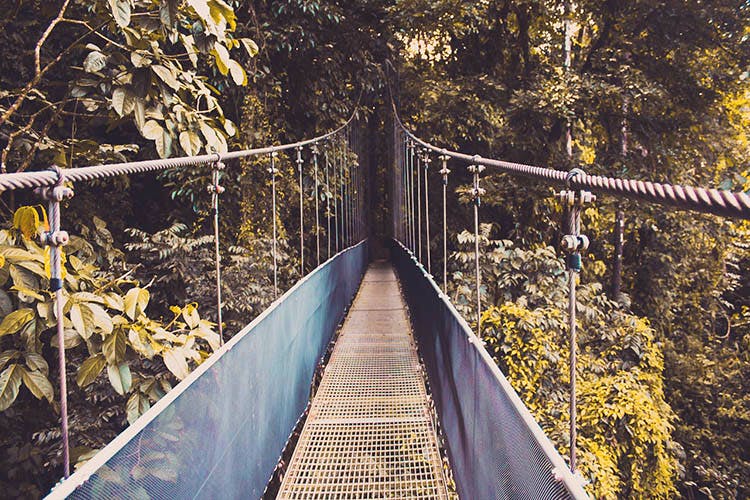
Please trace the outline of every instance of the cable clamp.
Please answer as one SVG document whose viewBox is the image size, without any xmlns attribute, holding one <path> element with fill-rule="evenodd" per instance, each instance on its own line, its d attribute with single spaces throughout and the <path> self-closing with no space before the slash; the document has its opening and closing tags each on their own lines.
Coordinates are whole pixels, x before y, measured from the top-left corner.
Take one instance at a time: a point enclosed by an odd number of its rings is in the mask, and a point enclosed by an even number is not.
<svg viewBox="0 0 750 500">
<path fill-rule="evenodd" d="M 49 170 L 57 174 L 57 180 L 53 186 L 47 186 L 39 187 L 34 190 L 36 194 L 46 201 L 53 202 L 61 202 L 71 198 L 74 196 L 74 192 L 71 188 L 64 186 L 65 180 L 65 176 L 63 170 L 54 164 Z"/>
</svg>

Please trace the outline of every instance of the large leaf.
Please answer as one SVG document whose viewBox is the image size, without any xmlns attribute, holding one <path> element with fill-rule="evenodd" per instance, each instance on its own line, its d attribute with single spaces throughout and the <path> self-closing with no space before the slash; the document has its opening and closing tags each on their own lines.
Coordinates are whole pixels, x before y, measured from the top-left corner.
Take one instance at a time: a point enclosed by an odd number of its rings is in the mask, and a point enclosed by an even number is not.
<svg viewBox="0 0 750 500">
<path fill-rule="evenodd" d="M 6 410 L 15 400 L 18 395 L 22 381 L 22 367 L 17 364 L 12 364 L 0 374 L 0 411 Z"/>
<path fill-rule="evenodd" d="M 222 0 L 208 0 L 209 11 L 212 19 L 217 25 L 222 25 L 225 20 L 228 25 L 230 30 L 233 31 L 236 29 L 236 15 L 233 9 L 226 3 Z"/>
<path fill-rule="evenodd" d="M 138 417 L 147 411 L 150 407 L 150 403 L 149 398 L 137 391 L 135 391 L 128 400 L 126 406 L 128 423 L 133 424 Z"/>
<path fill-rule="evenodd" d="M 170 371 L 180 380 L 184 379 L 189 373 L 189 368 L 182 348 L 168 349 L 162 354 L 165 364 Z"/>
<path fill-rule="evenodd" d="M 46 398 L 51 404 L 54 398 L 54 393 L 52 384 L 44 374 L 36 370 L 29 371 L 29 370 L 22 369 L 23 383 L 36 398 L 39 399 Z"/>
<path fill-rule="evenodd" d="M 136 287 L 134 287 L 126 293 L 124 300 L 124 312 L 131 320 L 135 320 L 139 312 L 143 313 L 147 306 L 150 298 L 150 294 L 147 289 Z"/>
<path fill-rule="evenodd" d="M 107 334 L 111 333 L 113 330 L 113 322 L 109 315 L 100 305 L 93 303 L 86 303 L 81 306 L 82 310 L 88 309 L 90 311 L 93 324 Z"/>
<path fill-rule="evenodd" d="M 79 334 L 83 338 L 87 339 L 89 336 L 83 317 L 83 313 L 80 305 L 76 303 L 71 305 L 70 314 L 70 318 L 74 328 Z"/>
<path fill-rule="evenodd" d="M 131 0 L 108 0 L 111 11 L 116 22 L 121 27 L 125 27 L 129 25 L 131 16 Z"/>
<path fill-rule="evenodd" d="M 0 337 L 18 332 L 24 325 L 35 318 L 35 315 L 33 310 L 29 308 L 23 308 L 6 315 L 1 324 L 0 325 Z"/>
<path fill-rule="evenodd" d="M 157 121 L 153 120 L 146 121 L 141 130 L 143 137 L 149 140 L 155 140 L 162 135 L 164 131 L 161 125 Z"/>
<path fill-rule="evenodd" d="M 49 375 L 49 367 L 47 362 L 40 354 L 33 352 L 27 352 L 24 356 L 26 361 L 26 365 L 32 370 L 37 370 L 46 376 Z"/>
<path fill-rule="evenodd" d="M 112 96 L 112 107 L 121 118 L 126 112 L 127 107 L 132 106 L 132 97 L 124 87 L 118 87 L 113 90 Z M 130 105 L 126 104 L 129 99 L 131 101 Z"/>
<path fill-rule="evenodd" d="M 184 151 L 188 156 L 192 156 L 198 154 L 202 146 L 202 142 L 199 135 L 192 131 L 184 131 L 180 133 L 179 140 L 181 146 Z"/>
<path fill-rule="evenodd" d="M 153 65 L 152 69 L 161 80 L 170 87 L 175 90 L 180 90 L 181 86 L 179 81 L 173 71 L 161 65 Z"/>
<path fill-rule="evenodd" d="M 96 379 L 103 369 L 106 364 L 106 360 L 103 354 L 99 353 L 86 359 L 81 365 L 78 370 L 76 378 L 76 382 L 80 387 L 84 387 L 92 383 Z"/>
<path fill-rule="evenodd" d="M 238 62 L 234 60 L 230 60 L 229 67 L 229 71 L 235 84 L 239 86 L 245 86 L 247 83 L 247 75 L 245 71 L 242 67 Z"/>
<path fill-rule="evenodd" d="M 231 61 L 228 50 L 220 43 L 215 43 L 212 52 L 214 54 L 217 66 L 221 74 L 226 76 L 229 71 L 229 66 Z"/>
<path fill-rule="evenodd" d="M 258 54 L 259 50 L 258 46 L 252 39 L 246 38 L 241 38 L 240 41 L 250 57 L 254 57 Z"/>
<path fill-rule="evenodd" d="M 2 370 L 10 361 L 21 357 L 21 352 L 17 350 L 6 350 L 0 354 L 0 370 Z"/>
<path fill-rule="evenodd" d="M 201 18 L 206 22 L 210 22 L 212 21 L 208 4 L 206 0 L 187 0 L 188 5 L 192 7 Z"/>
<path fill-rule="evenodd" d="M 125 335 L 121 330 L 119 330 L 106 337 L 102 345 L 102 351 L 110 365 L 117 364 L 121 362 L 124 359 L 127 345 Z"/>
<path fill-rule="evenodd" d="M 102 53 L 98 51 L 93 51 L 88 54 L 83 63 L 83 67 L 86 72 L 93 73 L 101 71 L 106 65 L 107 60 L 107 56 Z"/>
<path fill-rule="evenodd" d="M 43 262 L 43 257 L 17 247 L 11 247 L 3 245 L 0 245 L 0 254 L 2 254 L 9 263 L 18 263 L 26 261 L 32 261 Z"/>
<path fill-rule="evenodd" d="M 132 377 L 130 367 L 125 363 L 117 365 L 108 364 L 107 369 L 109 380 L 112 386 L 118 394 L 123 395 L 130 391 L 132 384 Z"/>
</svg>

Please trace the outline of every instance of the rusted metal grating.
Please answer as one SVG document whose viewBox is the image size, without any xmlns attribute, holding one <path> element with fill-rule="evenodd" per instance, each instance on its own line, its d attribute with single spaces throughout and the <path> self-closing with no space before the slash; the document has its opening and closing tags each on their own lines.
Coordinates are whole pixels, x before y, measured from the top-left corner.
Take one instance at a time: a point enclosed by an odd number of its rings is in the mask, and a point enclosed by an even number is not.
<svg viewBox="0 0 750 500">
<path fill-rule="evenodd" d="M 389 265 L 379 264 L 369 269 L 339 336 L 277 497 L 284 499 L 378 499 L 382 498 L 415 499 L 445 499 L 447 495 L 441 460 L 421 369 L 404 304 L 393 270 Z"/>
</svg>

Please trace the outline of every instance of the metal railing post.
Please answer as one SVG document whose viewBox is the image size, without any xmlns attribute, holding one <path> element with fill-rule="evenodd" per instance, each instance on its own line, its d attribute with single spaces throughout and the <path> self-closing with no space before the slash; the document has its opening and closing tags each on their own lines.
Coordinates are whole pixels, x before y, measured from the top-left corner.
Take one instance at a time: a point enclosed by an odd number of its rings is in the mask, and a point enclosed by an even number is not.
<svg viewBox="0 0 750 500">
<path fill-rule="evenodd" d="M 451 172 L 447 165 L 449 158 L 447 155 L 441 155 L 439 158 L 442 163 L 442 167 L 439 173 L 442 175 L 443 223 L 443 291 L 447 296 L 447 264 L 448 260 L 447 253 L 447 196 L 448 176 Z"/>
<path fill-rule="evenodd" d="M 48 202 L 49 221 L 50 225 L 49 230 L 41 235 L 41 243 L 50 247 L 50 272 L 49 289 L 55 294 L 56 328 L 58 347 L 58 358 L 60 401 L 61 430 L 64 477 L 68 478 L 70 474 L 70 452 L 67 390 L 67 382 L 63 307 L 64 303 L 63 284 L 62 249 L 69 241 L 69 236 L 67 232 L 61 230 L 61 218 L 60 203 L 64 200 L 72 198 L 74 194 L 73 190 L 64 186 L 65 178 L 64 171 L 55 165 L 50 169 L 57 174 L 57 180 L 54 186 L 36 188 L 36 193 Z"/>
</svg>

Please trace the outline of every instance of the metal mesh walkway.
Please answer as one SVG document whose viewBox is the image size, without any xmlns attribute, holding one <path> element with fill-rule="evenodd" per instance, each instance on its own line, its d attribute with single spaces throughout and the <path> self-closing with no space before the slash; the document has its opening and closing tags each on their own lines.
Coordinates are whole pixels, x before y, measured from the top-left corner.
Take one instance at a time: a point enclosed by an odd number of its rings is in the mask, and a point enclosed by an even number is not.
<svg viewBox="0 0 750 500">
<path fill-rule="evenodd" d="M 367 272 L 335 346 L 277 498 L 290 499 L 333 499 L 356 498 L 441 499 L 447 497 L 442 465 L 422 374 L 403 299 L 392 266 L 376 262 Z"/>
</svg>

